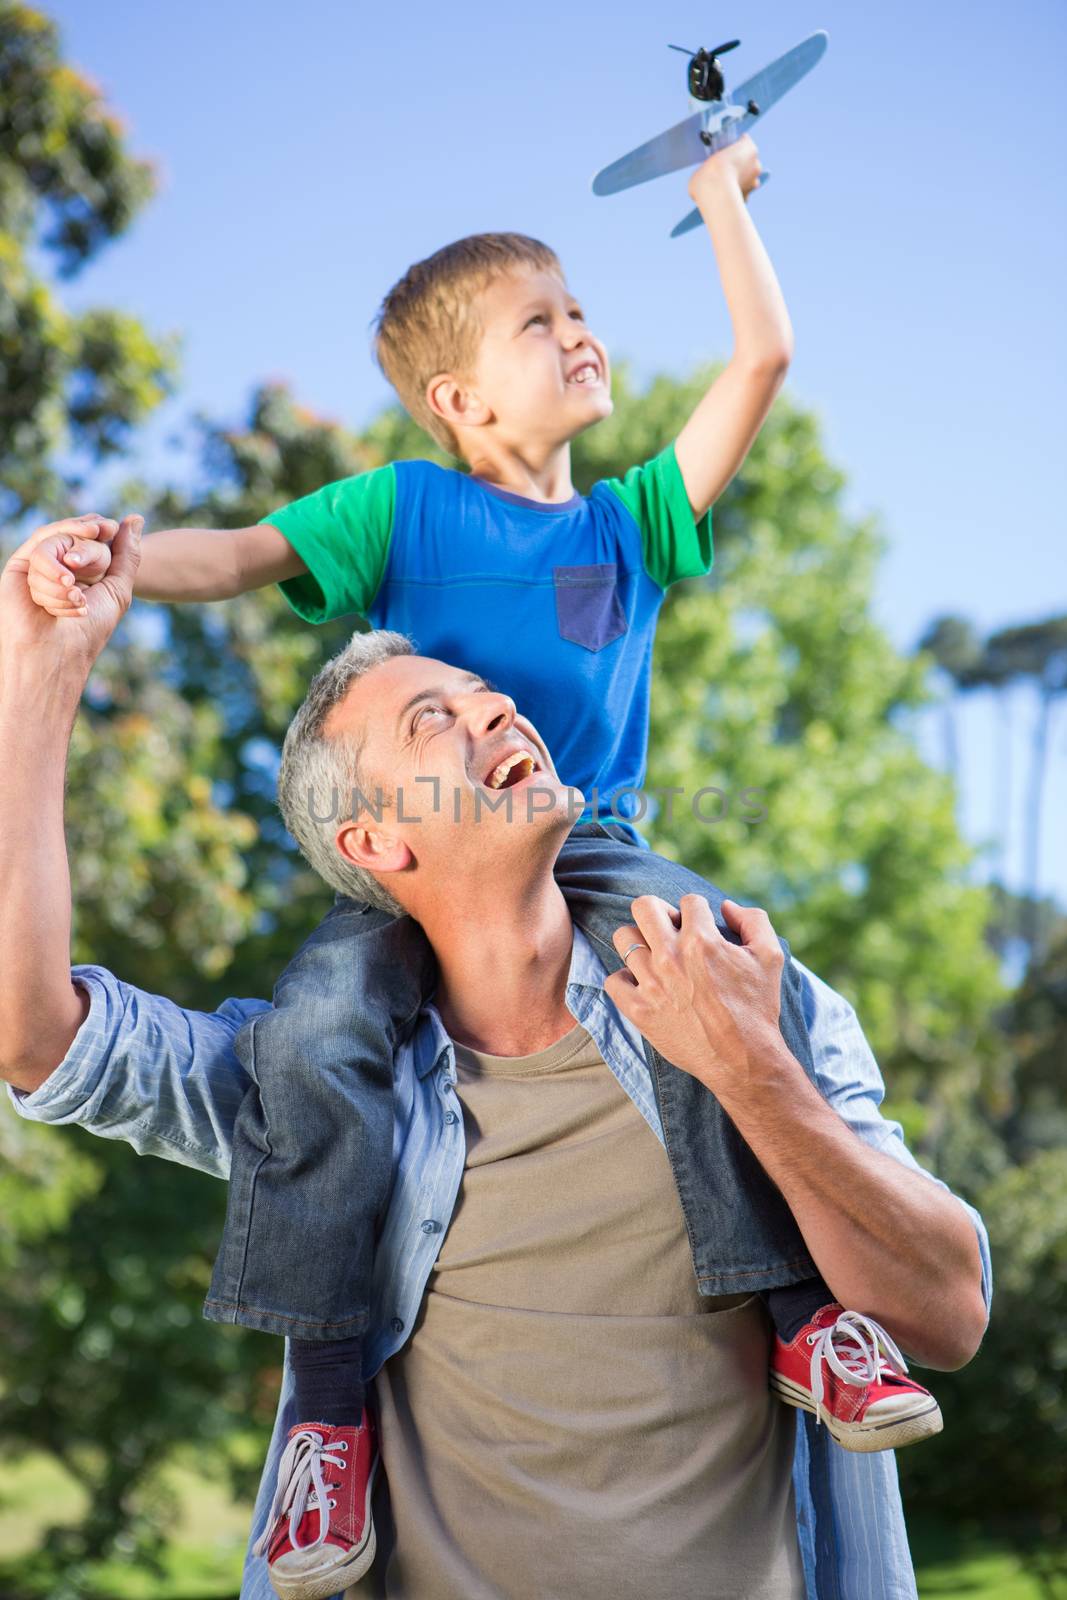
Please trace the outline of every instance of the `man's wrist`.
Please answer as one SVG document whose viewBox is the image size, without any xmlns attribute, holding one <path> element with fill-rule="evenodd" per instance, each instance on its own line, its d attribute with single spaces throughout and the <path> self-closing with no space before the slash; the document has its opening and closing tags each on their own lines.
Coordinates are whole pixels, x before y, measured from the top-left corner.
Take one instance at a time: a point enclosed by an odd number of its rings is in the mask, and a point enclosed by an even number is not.
<svg viewBox="0 0 1067 1600">
<path fill-rule="evenodd" d="M 5 660 L 0 668 L 0 716 L 20 719 L 27 733 L 36 727 L 70 726 L 74 719 L 89 675 L 90 664 L 74 659 L 57 661 L 53 655 L 36 659 L 30 653 L 13 660 Z"/>
<path fill-rule="evenodd" d="M 794 1114 L 798 1080 L 807 1082 L 803 1068 L 789 1049 L 776 1026 L 774 1031 L 748 1051 L 744 1060 L 729 1066 L 716 1067 L 697 1074 L 735 1122 L 747 1121 L 751 1117 L 769 1119 L 780 1113 Z"/>
</svg>

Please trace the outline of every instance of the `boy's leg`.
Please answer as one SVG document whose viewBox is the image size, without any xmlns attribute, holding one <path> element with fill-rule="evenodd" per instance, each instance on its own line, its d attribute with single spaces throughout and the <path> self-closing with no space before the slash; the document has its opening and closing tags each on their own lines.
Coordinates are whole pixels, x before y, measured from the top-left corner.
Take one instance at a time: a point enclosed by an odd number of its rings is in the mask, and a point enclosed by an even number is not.
<svg viewBox="0 0 1067 1600">
<path fill-rule="evenodd" d="M 800 1231 L 785 1202 L 713 1095 L 689 1076 L 668 1067 L 657 1075 L 656 1087 L 676 1180 L 683 1195 L 698 1277 L 705 1292 L 726 1294 L 818 1282 L 818 1274 Z M 611 938 L 618 928 L 632 921 L 631 902 L 641 895 L 655 895 L 676 906 L 685 894 L 697 893 L 707 900 L 725 936 L 736 939 L 721 917 L 722 891 L 683 866 L 610 834 L 600 823 L 579 824 L 565 840 L 554 872 L 576 922 L 612 970 L 620 964 Z M 795 1056 L 813 1080 L 814 1070 L 794 972 L 787 960 L 782 982 L 782 1031 Z"/>
<path fill-rule="evenodd" d="M 291 961 L 276 985 L 273 1008 L 255 1017 L 238 1035 L 235 1050 L 253 1080 L 236 1121 L 225 1231 L 205 1308 L 206 1317 L 305 1340 L 335 1340 L 362 1335 L 367 1321 L 375 1225 L 387 1197 L 391 1175 L 393 1130 L 393 1059 L 397 1043 L 411 1027 L 437 972 L 431 949 L 416 922 L 342 899 Z"/>
<path fill-rule="evenodd" d="M 287 967 L 275 987 L 273 1009 L 259 1015 L 239 1033 L 234 1049 L 253 1080 L 236 1121 L 226 1227 L 205 1309 L 207 1317 L 288 1335 L 297 1421 L 281 1458 L 275 1501 L 256 1551 L 268 1560 L 271 1583 L 283 1600 L 317 1600 L 359 1579 L 374 1560 L 375 1534 L 370 1505 L 378 1459 L 373 1420 L 365 1408 L 362 1339 L 367 1320 L 376 1226 L 391 1182 L 394 1114 L 393 1059 L 435 978 L 437 964 L 417 923 L 341 898 Z"/>
<path fill-rule="evenodd" d="M 900 1447 L 940 1431 L 941 1417 L 934 1397 L 912 1380 L 893 1341 L 876 1322 L 844 1312 L 811 1261 L 799 1229 L 779 1194 L 712 1095 L 686 1078 L 680 1119 L 699 1107 L 703 1185 L 715 1184 L 717 1202 L 708 1215 L 730 1217 L 718 1240 L 700 1240 L 703 1251 L 715 1253 L 716 1292 L 743 1292 L 746 1268 L 758 1262 L 763 1299 L 776 1329 L 771 1385 L 786 1403 L 814 1412 L 843 1446 L 858 1452 Z M 685 893 L 697 893 L 709 901 L 721 929 L 721 892 L 691 872 L 593 824 L 579 824 L 565 842 L 555 872 L 575 921 L 607 957 L 615 929 L 631 921 L 630 901 L 651 893 L 676 905 Z M 783 975 L 782 1030 L 792 1051 L 814 1082 L 815 1072 L 793 972 L 788 961 Z M 671 1161 L 692 1159 L 674 1150 Z"/>
</svg>

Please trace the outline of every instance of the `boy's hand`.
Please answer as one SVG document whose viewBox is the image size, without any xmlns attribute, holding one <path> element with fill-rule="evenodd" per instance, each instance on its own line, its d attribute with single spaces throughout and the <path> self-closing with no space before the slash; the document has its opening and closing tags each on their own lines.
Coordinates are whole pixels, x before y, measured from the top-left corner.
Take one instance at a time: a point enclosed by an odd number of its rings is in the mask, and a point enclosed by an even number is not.
<svg viewBox="0 0 1067 1600">
<path fill-rule="evenodd" d="M 79 616 L 85 613 L 85 589 L 101 580 L 109 570 L 111 562 L 111 544 L 119 525 L 112 520 L 90 515 L 75 520 L 80 526 L 76 534 L 70 521 L 64 525 L 67 531 L 61 533 L 45 528 L 30 543 L 28 586 L 32 601 L 53 616 Z"/>
<path fill-rule="evenodd" d="M 714 153 L 695 170 L 689 180 L 688 193 L 698 207 L 725 181 L 737 184 L 744 200 L 758 186 L 762 168 L 757 148 L 751 137 L 747 133 L 733 143 Z"/>
</svg>

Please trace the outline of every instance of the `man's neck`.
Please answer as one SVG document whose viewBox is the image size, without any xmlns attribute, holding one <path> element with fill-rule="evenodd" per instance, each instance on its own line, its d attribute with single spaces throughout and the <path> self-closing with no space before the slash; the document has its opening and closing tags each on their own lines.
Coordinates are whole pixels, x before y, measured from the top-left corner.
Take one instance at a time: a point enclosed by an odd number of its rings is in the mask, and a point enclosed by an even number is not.
<svg viewBox="0 0 1067 1600">
<path fill-rule="evenodd" d="M 546 504 L 566 503 L 573 495 L 569 440 L 560 443 L 517 447 L 490 436 L 485 437 L 479 429 L 475 437 L 465 441 L 472 477 L 489 485 Z"/>
<path fill-rule="evenodd" d="M 437 957 L 440 976 L 435 1002 L 447 1032 L 458 1042 L 490 1054 L 515 1056 L 533 1053 L 558 1041 L 575 1023 L 566 1005 L 566 983 L 572 955 L 573 927 L 566 902 L 550 870 L 524 882 L 502 886 L 483 873 L 477 883 L 450 882 L 448 900 L 416 912 Z"/>
</svg>

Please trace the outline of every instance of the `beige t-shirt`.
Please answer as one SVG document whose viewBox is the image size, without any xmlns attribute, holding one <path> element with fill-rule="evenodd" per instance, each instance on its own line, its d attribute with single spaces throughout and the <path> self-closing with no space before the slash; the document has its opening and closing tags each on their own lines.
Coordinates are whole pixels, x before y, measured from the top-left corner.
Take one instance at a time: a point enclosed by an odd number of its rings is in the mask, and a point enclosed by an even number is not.
<svg viewBox="0 0 1067 1600">
<path fill-rule="evenodd" d="M 380 1555 L 373 1574 L 349 1594 L 412 1600 L 804 1600 L 792 1485 L 794 1418 L 767 1390 L 769 1328 L 755 1297 L 705 1297 L 697 1292 L 684 1221 L 666 1153 L 580 1024 L 549 1049 L 521 1058 L 497 1057 L 455 1047 L 468 1153 L 460 1195 L 412 1337 L 376 1381 L 392 1518 L 379 1498 Z"/>
</svg>

